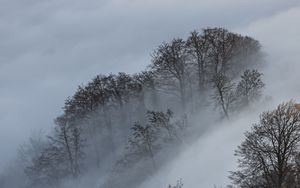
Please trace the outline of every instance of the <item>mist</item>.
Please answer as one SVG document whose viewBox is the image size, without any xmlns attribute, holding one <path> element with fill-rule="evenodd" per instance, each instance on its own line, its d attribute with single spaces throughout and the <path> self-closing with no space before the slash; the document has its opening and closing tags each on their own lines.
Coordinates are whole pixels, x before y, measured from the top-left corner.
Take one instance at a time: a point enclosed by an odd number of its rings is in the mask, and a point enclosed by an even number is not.
<svg viewBox="0 0 300 188">
<path fill-rule="evenodd" d="M 292 99 L 296 101 L 300 101 L 300 90 L 299 73 L 300 65 L 299 61 L 300 57 L 298 50 L 300 48 L 299 39 L 300 26 L 296 24 L 300 14 L 300 7 L 295 7 L 274 15 L 262 19 L 254 22 L 243 28 L 236 28 L 235 31 L 253 36 L 261 42 L 266 56 L 266 64 L 263 68 L 264 80 L 266 84 L 265 97 L 269 99 L 265 102 L 251 107 L 250 109 L 235 117 L 228 122 L 220 123 L 218 128 L 211 130 L 184 151 L 178 154 L 177 158 L 157 175 L 150 180 L 144 183 L 140 188 L 147 187 L 145 188 L 155 187 L 157 182 L 162 181 L 166 182 L 165 187 L 170 183 L 175 184 L 177 180 L 182 179 L 185 187 L 212 187 L 215 185 L 218 187 L 229 185 L 228 172 L 237 168 L 236 162 L 237 158 L 233 157 L 234 151 L 244 138 L 244 132 L 249 129 L 251 125 L 258 122 L 259 114 L 265 111 L 270 110 L 282 102 Z"/>
<path fill-rule="evenodd" d="M 272 109 L 280 103 L 290 99 L 299 100 L 300 83 L 298 71 L 300 67 L 299 60 L 299 37 L 300 27 L 296 25 L 300 14 L 300 8 L 297 1 L 282 2 L 272 1 L 245 3 L 234 1 L 227 2 L 217 1 L 213 3 L 192 1 L 184 2 L 177 1 L 172 8 L 167 8 L 169 1 L 159 2 L 154 1 L 142 3 L 132 1 L 94 2 L 87 4 L 79 1 L 70 7 L 68 5 L 72 2 L 56 3 L 37 2 L 33 1 L 29 4 L 4 3 L 1 19 L 3 31 L 0 36 L 3 40 L 1 58 L 1 84 L 3 91 L 0 97 L 2 115 L 0 120 L 1 140 L 1 154 L 0 171 L 5 172 L 15 158 L 19 145 L 28 140 L 32 132 L 43 130 L 48 135 L 52 133 L 53 119 L 62 113 L 61 109 L 67 96 L 72 96 L 78 85 L 85 84 L 97 74 L 106 74 L 119 72 L 136 73 L 146 68 L 151 60 L 149 55 L 162 41 L 169 41 L 175 37 L 185 37 L 194 29 L 201 29 L 206 27 L 223 26 L 231 31 L 252 37 L 261 43 L 265 62 L 259 70 L 263 73 L 263 80 L 266 86 L 263 92 L 262 102 L 255 103 L 241 113 L 236 115 L 229 120 L 219 121 L 209 120 L 213 118 L 219 119 L 218 112 L 208 117 L 201 116 L 201 125 L 206 123 L 213 126 L 203 129 L 201 134 L 197 135 L 178 149 L 173 151 L 171 160 L 163 163 L 157 173 L 144 179 L 135 186 L 140 188 L 165 187 L 169 184 L 175 184 L 177 180 L 182 179 L 185 187 L 203 187 L 224 186 L 230 183 L 227 172 L 236 169 L 236 159 L 233 155 L 236 148 L 244 138 L 243 134 L 252 124 L 257 122 L 259 114 L 264 111 Z M 93 169 L 86 173 L 77 184 L 77 187 L 100 187 L 110 173 L 109 166 L 98 169 Z M 124 143 L 131 131 L 123 129 L 117 135 L 122 135 Z M 74 182 L 66 180 L 62 187 L 74 187 Z M 224 16 L 215 14 L 221 10 L 227 12 L 236 12 Z M 108 164 L 112 163 L 109 155 L 102 158 Z M 18 15 L 12 16 L 7 10 L 19 11 Z M 195 117 L 190 123 L 194 126 L 200 123 Z M 123 154 L 122 145 L 117 156 Z M 167 109 L 171 105 L 164 105 L 161 110 Z M 109 12 L 119 12 L 111 16 Z M 78 30 L 78 28 L 88 28 L 85 30 Z M 29 5 L 35 5 L 30 10 Z M 183 12 L 180 16 L 176 12 Z M 11 33 L 14 29 L 19 31 Z M 20 31 L 25 31 L 22 35 Z M 32 16 L 29 11 L 33 12 Z"/>
</svg>

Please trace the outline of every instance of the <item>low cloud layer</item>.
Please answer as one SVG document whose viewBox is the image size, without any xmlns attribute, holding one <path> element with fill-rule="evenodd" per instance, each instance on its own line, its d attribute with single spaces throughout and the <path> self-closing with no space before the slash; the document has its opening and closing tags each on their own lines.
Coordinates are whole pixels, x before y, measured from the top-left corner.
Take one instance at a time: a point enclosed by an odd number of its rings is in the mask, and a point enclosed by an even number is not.
<svg viewBox="0 0 300 188">
<path fill-rule="evenodd" d="M 62 113 L 60 109 L 67 96 L 72 95 L 78 85 L 86 82 L 96 74 L 121 71 L 133 73 L 146 67 L 150 60 L 149 53 L 160 43 L 173 37 L 184 36 L 191 30 L 210 26 L 222 26 L 244 32 L 261 40 L 267 53 L 276 54 L 275 56 L 270 56 L 268 60 L 276 60 L 276 67 L 289 69 L 291 71 L 295 71 L 293 64 L 283 65 L 279 62 L 293 63 L 292 57 L 299 48 L 293 38 L 299 31 L 296 25 L 299 16 L 297 8 L 290 9 L 300 3 L 296 0 L 292 0 L 288 2 L 269 0 L 262 2 L 258 0 L 247 2 L 235 0 L 198 1 L 194 0 L 180 1 L 162 0 L 146 0 L 142 1 L 132 0 L 91 1 L 87 2 L 82 0 L 42 1 L 33 0 L 21 2 L 16 0 L 1 0 L 0 5 L 0 85 L 1 89 L 0 100 L 0 145 L 1 151 L 0 170 L 12 158 L 19 144 L 26 139 L 32 130 L 42 129 L 47 130 L 51 127 L 53 118 Z M 280 85 L 279 76 L 273 89 L 267 90 L 274 93 Z M 289 79 L 293 72 L 281 73 Z M 289 38 L 285 42 L 280 41 L 284 35 Z M 280 56 L 282 49 L 287 56 Z M 266 83 L 271 86 L 271 79 Z M 286 84 L 292 87 L 292 83 L 288 82 Z M 295 93 L 289 97 L 296 97 Z M 283 94 L 279 96 L 287 96 Z"/>
</svg>

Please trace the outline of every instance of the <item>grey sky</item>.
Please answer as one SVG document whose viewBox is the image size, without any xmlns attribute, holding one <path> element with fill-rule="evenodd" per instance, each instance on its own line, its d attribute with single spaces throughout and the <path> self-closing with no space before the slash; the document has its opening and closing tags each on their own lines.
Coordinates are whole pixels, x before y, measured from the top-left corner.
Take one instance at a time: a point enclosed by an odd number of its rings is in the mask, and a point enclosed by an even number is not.
<svg viewBox="0 0 300 188">
<path fill-rule="evenodd" d="M 52 120 L 61 112 L 61 108 L 66 97 L 72 95 L 78 85 L 87 81 L 97 74 L 121 71 L 128 72 L 136 72 L 146 67 L 150 60 L 149 55 L 152 50 L 163 41 L 176 37 L 182 37 L 192 30 L 206 27 L 220 26 L 239 31 L 260 20 L 285 11 L 300 4 L 298 0 L 281 1 L 277 0 L 254 0 L 248 1 L 232 0 L 115 0 L 18 0 L 0 0 L 0 122 L 0 170 L 15 153 L 17 146 L 26 139 L 32 130 L 41 129 L 47 130 L 52 124 Z"/>
</svg>

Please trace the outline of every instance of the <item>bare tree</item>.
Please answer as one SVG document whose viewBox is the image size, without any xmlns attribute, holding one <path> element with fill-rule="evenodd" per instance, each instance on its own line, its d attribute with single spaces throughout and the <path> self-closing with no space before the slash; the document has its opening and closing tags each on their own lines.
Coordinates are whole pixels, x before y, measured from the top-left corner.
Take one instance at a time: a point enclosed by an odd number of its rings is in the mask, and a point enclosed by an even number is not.
<svg viewBox="0 0 300 188">
<path fill-rule="evenodd" d="M 147 121 L 143 124 L 136 122 L 132 128 L 132 134 L 129 138 L 126 148 L 125 152 L 121 159 L 117 161 L 115 166 L 114 171 L 121 172 L 125 169 L 133 167 L 137 163 L 141 161 L 150 159 L 152 163 L 153 170 L 156 170 L 156 164 L 154 158 L 156 153 L 165 148 L 169 146 L 169 143 L 176 143 L 173 141 L 180 141 L 180 134 L 176 133 L 180 130 L 181 132 L 185 127 L 184 120 L 179 120 L 173 121 L 173 113 L 170 109 L 165 112 L 161 111 L 147 111 L 146 115 Z"/>
<path fill-rule="evenodd" d="M 227 118 L 229 118 L 229 112 L 231 109 L 233 105 L 235 100 L 236 100 L 234 92 L 234 84 L 228 76 L 227 76 L 223 73 L 218 73 L 213 77 L 212 82 L 213 92 L 212 99 L 214 100 L 216 109 L 217 108 L 221 108 L 222 111 Z"/>
<path fill-rule="evenodd" d="M 32 165 L 32 160 L 38 157 L 40 154 L 45 148 L 47 144 L 45 136 L 43 132 L 44 131 L 33 132 L 32 134 L 27 142 L 21 145 L 18 150 L 18 159 L 19 165 L 20 163 L 22 167 L 25 168 L 28 166 Z"/>
<path fill-rule="evenodd" d="M 115 153 L 115 149 L 113 137 L 113 127 L 111 113 L 112 109 L 116 105 L 111 102 L 113 97 L 112 93 L 113 91 L 110 86 L 111 86 L 111 81 L 114 76 L 112 75 L 105 76 L 103 75 L 97 75 L 92 81 L 88 83 L 87 87 L 85 88 L 89 94 L 89 98 L 91 102 L 91 107 L 94 109 L 88 114 L 89 118 L 87 119 L 88 123 L 89 138 L 92 142 L 96 158 L 96 163 L 97 167 L 100 167 L 101 154 L 100 153 L 100 134 L 104 129 L 107 133 L 105 140 L 108 140 L 111 150 L 110 152 L 113 157 Z"/>
<path fill-rule="evenodd" d="M 115 101 L 119 108 L 121 112 L 122 113 L 124 113 L 124 105 L 129 101 L 130 97 L 130 91 L 129 89 L 132 82 L 132 77 L 125 73 L 121 72 L 116 75 L 111 75 L 109 82 L 108 88 L 110 92 L 113 97 L 112 99 Z M 122 118 L 125 118 L 126 114 L 121 114 Z"/>
<path fill-rule="evenodd" d="M 235 155 L 239 157 L 238 163 L 240 170 L 231 173 L 230 177 L 237 186 L 243 188 L 259 188 L 257 187 L 274 188 L 299 187 L 295 185 L 297 181 L 296 174 L 297 165 L 296 160 L 299 154 L 300 140 L 300 111 L 295 108 L 293 101 L 280 104 L 275 110 L 265 112 L 261 114 L 259 123 L 253 125 L 251 130 L 245 133 L 246 138 L 238 148 Z"/>
<path fill-rule="evenodd" d="M 188 55 L 186 45 L 184 40 L 180 39 L 175 39 L 168 43 L 164 43 L 160 46 L 158 48 L 152 55 L 153 58 L 151 68 L 161 77 L 161 81 L 168 87 L 173 86 L 174 90 L 179 91 L 179 96 L 183 110 L 185 112 L 187 97 L 186 99 L 187 80 L 189 72 L 188 73 L 189 66 Z"/>
<path fill-rule="evenodd" d="M 31 185 L 34 186 L 57 186 L 63 178 L 67 177 L 70 173 L 68 166 L 65 159 L 66 156 L 61 154 L 61 148 L 58 147 L 54 145 L 48 145 L 41 153 L 39 157 L 33 159 L 33 164 L 25 169 L 25 172 L 30 179 L 31 181 Z"/>
<path fill-rule="evenodd" d="M 241 37 L 242 36 L 227 31 L 226 29 L 220 28 L 209 28 L 203 30 L 204 36 L 209 42 L 211 48 L 210 49 L 210 55 L 209 53 L 210 59 L 209 65 L 210 67 L 210 72 L 213 76 L 219 74 L 220 72 L 225 73 L 231 69 L 232 68 L 230 63 L 233 58 L 237 55 L 237 50 L 238 42 Z"/>
<path fill-rule="evenodd" d="M 55 122 L 56 122 L 57 126 L 54 132 L 54 134 L 55 135 L 47 137 L 51 140 L 51 145 L 57 147 L 55 148 L 60 148 L 60 154 L 56 154 L 66 156 L 65 159 L 67 160 L 69 168 L 68 170 L 75 179 L 78 175 L 80 171 L 80 163 L 84 155 L 82 149 L 84 142 L 83 138 L 81 137 L 81 133 L 79 128 L 70 124 L 65 116 L 60 116 L 62 117 L 57 118 Z"/>
<path fill-rule="evenodd" d="M 209 59 L 210 45 L 208 40 L 207 37 L 202 35 L 196 31 L 192 31 L 194 32 L 191 32 L 189 37 L 187 40 L 187 45 L 189 49 L 189 54 L 190 52 L 196 61 L 197 72 L 198 78 L 198 86 L 201 93 L 200 94 L 204 91 L 203 90 L 205 84 L 207 80 L 207 65 L 209 61 Z"/>
<path fill-rule="evenodd" d="M 145 113 L 147 108 L 146 101 L 148 92 L 152 96 L 148 97 L 150 103 L 155 103 L 152 105 L 156 107 L 158 106 L 156 93 L 154 76 L 152 72 L 150 71 L 143 71 L 143 72 L 133 75 L 132 79 L 132 83 L 130 85 L 131 94 L 133 98 L 137 100 L 138 106 L 138 113 L 139 113 L 141 117 L 143 117 Z"/>
<path fill-rule="evenodd" d="M 156 164 L 154 158 L 154 153 L 157 148 L 155 148 L 157 143 L 156 142 L 157 137 L 156 136 L 156 132 L 155 128 L 149 125 L 144 126 L 140 125 L 137 121 L 132 128 L 133 134 L 132 132 L 132 137 L 129 139 L 127 148 L 129 151 L 129 153 L 134 153 L 140 156 L 145 156 L 150 158 L 152 162 L 153 168 L 155 171 L 156 169 Z"/>
<path fill-rule="evenodd" d="M 79 86 L 77 90 L 73 96 L 68 98 L 65 103 L 64 110 L 65 115 L 68 116 L 69 121 L 76 121 L 80 120 L 89 119 L 89 115 L 95 111 L 99 106 L 103 106 L 107 107 L 108 104 L 110 100 L 112 94 L 110 90 L 108 88 L 109 81 L 111 78 L 111 76 L 97 75 L 94 79 L 85 86 Z"/>
<path fill-rule="evenodd" d="M 31 180 L 32 185 L 56 186 L 55 185 L 59 184 L 60 180 L 66 177 L 70 176 L 76 179 L 80 172 L 81 162 L 84 156 L 82 149 L 84 140 L 82 139 L 80 129 L 69 125 L 67 119 L 63 116 L 56 119 L 57 128 L 56 126 L 53 136 L 48 136 L 48 142 L 44 146 L 42 150 L 39 154 L 32 159 L 30 164 L 25 168 L 25 172 Z"/>
<path fill-rule="evenodd" d="M 169 108 L 166 112 L 160 111 L 149 111 L 147 112 L 148 122 L 151 126 L 164 129 L 167 133 L 167 139 L 165 140 L 169 141 L 180 140 L 180 139 L 177 133 L 177 124 L 175 124 L 180 122 L 172 122 L 171 120 L 173 117 L 173 113 Z"/>
<path fill-rule="evenodd" d="M 247 71 L 246 69 L 241 77 L 242 78 L 240 82 L 238 83 L 237 88 L 237 94 L 239 99 L 243 106 L 244 105 L 248 105 L 249 103 L 259 99 L 262 93 L 262 90 L 265 85 L 261 79 L 262 75 L 261 73 L 260 73 L 256 70 L 251 70 L 247 69 Z"/>
<path fill-rule="evenodd" d="M 260 43 L 256 40 L 248 36 L 243 36 L 238 39 L 236 49 L 235 47 L 236 53 L 234 57 L 231 62 L 232 66 L 232 73 L 236 75 L 239 75 L 243 70 L 251 68 L 258 65 L 258 67 L 262 61 L 263 63 L 263 53 L 260 51 L 261 47 Z"/>
</svg>

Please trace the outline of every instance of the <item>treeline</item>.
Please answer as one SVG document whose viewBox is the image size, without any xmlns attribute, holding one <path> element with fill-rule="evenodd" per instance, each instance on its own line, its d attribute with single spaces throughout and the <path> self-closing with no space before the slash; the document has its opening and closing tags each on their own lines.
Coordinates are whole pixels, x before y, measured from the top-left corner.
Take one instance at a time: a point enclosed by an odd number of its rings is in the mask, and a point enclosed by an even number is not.
<svg viewBox="0 0 300 188">
<path fill-rule="evenodd" d="M 85 85 L 79 86 L 74 95 L 66 100 L 63 114 L 55 120 L 55 128 L 52 134 L 45 139 L 41 147 L 34 147 L 35 143 L 31 143 L 22 148 L 21 153 L 28 160 L 23 170 L 29 179 L 28 187 L 37 187 L 58 186 L 65 178 L 76 179 L 89 170 L 96 168 L 101 173 L 110 174 L 104 183 L 108 187 L 134 187 L 138 182 L 137 177 L 141 179 L 155 172 L 164 160 L 156 155 L 171 148 L 175 148 L 186 140 L 188 127 L 196 126 L 188 121 L 198 114 L 202 109 L 214 107 L 220 111 L 220 118 L 228 118 L 239 110 L 260 98 L 264 84 L 261 79 L 262 74 L 256 70 L 261 61 L 260 43 L 249 37 L 233 33 L 221 28 L 207 28 L 200 32 L 196 31 L 191 32 L 187 39 L 176 38 L 169 42 L 165 42 L 156 48 L 152 54 L 152 61 L 148 68 L 143 72 L 131 75 L 123 73 L 104 75 L 98 75 Z M 120 178 L 125 171 L 127 178 Z M 32 153 L 28 153 L 28 150 L 36 150 Z M 132 170 L 129 174 L 128 169 Z"/>
</svg>

